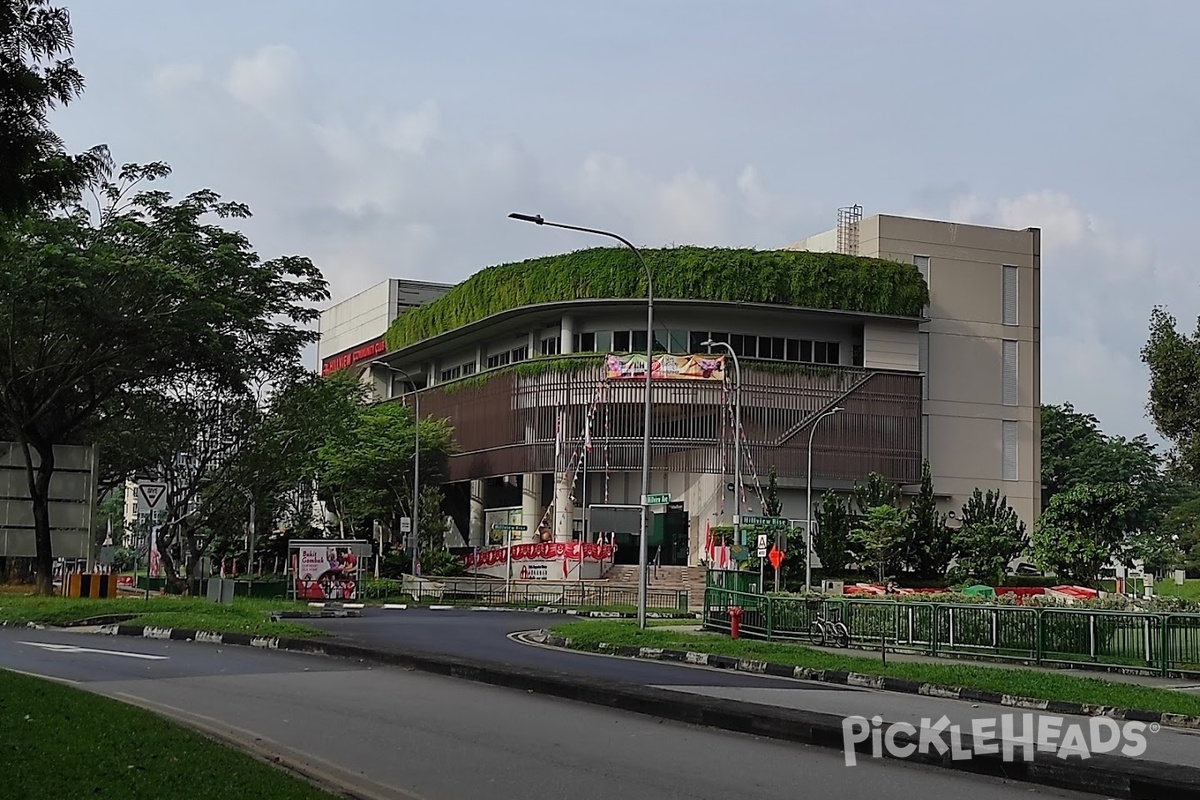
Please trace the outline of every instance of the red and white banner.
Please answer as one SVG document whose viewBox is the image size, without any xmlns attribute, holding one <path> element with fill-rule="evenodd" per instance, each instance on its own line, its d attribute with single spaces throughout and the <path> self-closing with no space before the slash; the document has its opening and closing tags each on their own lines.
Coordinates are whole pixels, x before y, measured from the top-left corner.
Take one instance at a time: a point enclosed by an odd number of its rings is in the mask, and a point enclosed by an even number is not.
<svg viewBox="0 0 1200 800">
<path fill-rule="evenodd" d="M 610 544 L 583 543 L 577 542 L 544 542 L 529 544 L 512 545 L 512 561 L 543 561 L 554 560 L 603 561 L 612 560 L 614 547 Z M 465 568 L 470 569 L 506 564 L 505 548 L 501 546 L 488 548 L 461 556 Z"/>
</svg>

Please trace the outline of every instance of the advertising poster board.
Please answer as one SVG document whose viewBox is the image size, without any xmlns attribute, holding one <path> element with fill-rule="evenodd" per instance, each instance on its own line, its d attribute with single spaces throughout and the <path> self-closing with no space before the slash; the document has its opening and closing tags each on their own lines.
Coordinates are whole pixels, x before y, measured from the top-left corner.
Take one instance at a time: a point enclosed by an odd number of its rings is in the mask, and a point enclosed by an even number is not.
<svg viewBox="0 0 1200 800">
<path fill-rule="evenodd" d="M 363 540 L 321 539 L 315 540 L 293 541 L 289 543 L 289 570 L 294 598 L 304 601 L 358 600 L 358 584 L 363 573 L 363 566 L 372 554 L 370 542 Z"/>
<path fill-rule="evenodd" d="M 654 358 L 652 368 L 652 379 L 671 379 L 717 381 L 723 381 L 725 377 L 725 356 L 705 354 L 682 355 L 656 354 Z M 645 379 L 646 354 L 630 353 L 628 354 L 609 354 L 606 358 L 606 377 L 611 380 L 640 378 Z"/>
</svg>

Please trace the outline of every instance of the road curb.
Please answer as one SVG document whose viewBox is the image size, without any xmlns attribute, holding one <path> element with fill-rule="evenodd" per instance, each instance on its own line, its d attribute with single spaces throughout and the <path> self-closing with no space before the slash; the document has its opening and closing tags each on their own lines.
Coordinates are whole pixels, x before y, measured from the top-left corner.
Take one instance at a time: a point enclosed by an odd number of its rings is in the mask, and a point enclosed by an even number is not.
<svg viewBox="0 0 1200 800">
<path fill-rule="evenodd" d="M 1103 716 L 1120 720 L 1153 723 L 1166 727 L 1200 731 L 1200 716 L 1193 716 L 1070 702 L 1041 700 L 970 688 L 924 683 L 893 677 L 843 671 L 819 670 L 791 665 L 733 658 L 729 656 L 670 649 L 649 648 L 601 643 L 595 648 L 574 645 L 571 639 L 543 630 L 541 644 L 579 652 L 596 652 L 644 660 L 669 661 L 760 674 L 908 694 L 913 694 L 1057 714 L 1080 716 Z"/>
<path fill-rule="evenodd" d="M 637 617 L 636 612 L 585 611 L 576 609 L 565 609 L 552 606 L 522 607 L 504 606 L 437 604 L 426 606 L 404 603 L 385 603 L 381 605 L 367 605 L 366 608 L 389 610 L 454 610 L 478 612 L 515 612 L 549 614 L 600 619 L 632 619 Z M 646 612 L 647 619 L 664 619 L 697 620 L 702 618 L 702 614 L 691 612 Z M 308 605 L 316 607 L 318 604 L 311 603 Z"/>
<path fill-rule="evenodd" d="M 827 748 L 843 749 L 843 717 L 834 714 L 745 703 L 602 679 L 460 658 L 448 655 L 382 650 L 346 643 L 283 637 L 266 637 L 120 625 L 102 627 L 101 634 L 241 645 L 367 661 L 530 692 L 691 724 Z M 1170 797 L 1174 800 L 1200 800 L 1200 768 L 1125 758 L 1097 752 L 1085 760 L 1062 759 L 1051 752 L 1037 751 L 1029 761 L 1004 761 L 999 753 L 977 753 L 968 760 L 953 760 L 950 754 L 929 747 L 929 735 L 900 733 L 894 737 L 898 744 L 918 746 L 915 753 L 902 760 L 971 773 L 1131 800 Z M 960 750 L 975 750 L 974 737 L 968 732 L 960 733 Z M 655 651 L 696 664 L 685 651 Z M 871 757 L 870 740 L 855 747 L 862 758 Z M 945 747 L 950 743 L 938 733 Z"/>
</svg>

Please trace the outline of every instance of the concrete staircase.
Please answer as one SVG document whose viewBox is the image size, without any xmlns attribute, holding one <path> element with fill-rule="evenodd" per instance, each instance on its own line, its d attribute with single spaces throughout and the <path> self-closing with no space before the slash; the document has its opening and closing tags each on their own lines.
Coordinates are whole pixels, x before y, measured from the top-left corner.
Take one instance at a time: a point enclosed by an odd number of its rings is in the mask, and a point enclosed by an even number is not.
<svg viewBox="0 0 1200 800">
<path fill-rule="evenodd" d="M 703 600 L 705 576 L 705 567 L 662 566 L 655 569 L 652 565 L 649 570 L 648 590 L 652 592 L 659 591 L 669 592 L 688 591 L 689 610 L 700 612 L 703 608 Z M 614 565 L 605 573 L 604 578 L 610 586 L 636 590 L 638 586 L 638 569 L 636 565 Z"/>
</svg>

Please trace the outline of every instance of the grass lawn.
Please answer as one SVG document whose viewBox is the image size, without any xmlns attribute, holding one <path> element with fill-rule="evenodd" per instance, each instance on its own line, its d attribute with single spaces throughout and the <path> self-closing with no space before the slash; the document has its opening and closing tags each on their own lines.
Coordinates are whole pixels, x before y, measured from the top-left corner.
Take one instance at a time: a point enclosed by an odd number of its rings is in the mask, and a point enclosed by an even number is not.
<svg viewBox="0 0 1200 800">
<path fill-rule="evenodd" d="M 169 596 L 153 596 L 148 600 L 138 597 L 121 597 L 109 599 L 88 599 L 24 595 L 0 593 L 0 619 L 10 624 L 31 622 L 55 626 L 62 626 L 98 617 L 132 614 L 138 615 L 122 624 L 191 629 L 256 635 L 309 637 L 327 635 L 322 631 L 296 620 L 271 621 L 268 616 L 271 611 L 305 609 L 305 605 L 289 601 L 237 598 L 231 606 L 215 604 L 204 599 Z"/>
<path fill-rule="evenodd" d="M 115 798 L 155 798 L 159 800 L 225 800 L 238 797 L 252 797 L 264 800 L 329 800 L 334 797 L 293 776 L 139 708 L 50 681 L 0 670 L 0 773 L 3 777 L 3 795 L 10 800 L 80 797 Z"/>
<path fill-rule="evenodd" d="M 1200 716 L 1200 697 L 1176 691 L 1040 671 L 991 667 L 954 662 L 936 664 L 890 661 L 885 667 L 879 659 L 836 654 L 786 643 L 744 639 L 735 640 L 722 636 L 666 630 L 639 629 L 634 622 L 619 620 L 580 620 L 553 626 L 553 633 L 572 639 L 572 647 L 596 651 L 600 643 L 655 648 L 680 649 L 827 670 L 844 670 L 873 675 L 886 675 L 920 682 L 980 689 L 1029 698 L 1075 702 Z"/>
</svg>

